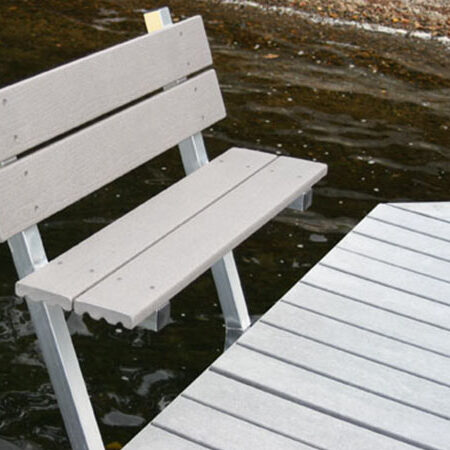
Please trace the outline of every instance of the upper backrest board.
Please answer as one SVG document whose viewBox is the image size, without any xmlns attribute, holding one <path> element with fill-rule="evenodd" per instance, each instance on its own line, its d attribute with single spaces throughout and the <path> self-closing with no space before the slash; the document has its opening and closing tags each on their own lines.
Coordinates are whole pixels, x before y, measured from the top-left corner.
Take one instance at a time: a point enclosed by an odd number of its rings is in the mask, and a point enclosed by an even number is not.
<svg viewBox="0 0 450 450">
<path fill-rule="evenodd" d="M 203 69 L 212 63 L 210 50 L 201 17 L 194 17 L 184 21 L 99 52 L 4 88 L 0 90 L 0 161 L 8 159 L 57 136 L 150 93 L 174 81 Z"/>
<path fill-rule="evenodd" d="M 0 90 L 0 160 L 18 156 L 18 159 L 0 169 L 0 241 L 4 240 L 53 214 L 221 119 L 226 115 L 215 71 L 210 70 L 188 77 L 211 64 L 211 56 L 201 17 L 195 17 L 103 51 Z M 185 77 L 189 78 L 165 91 L 149 96 L 154 91 Z M 94 119 L 99 119 L 67 135 L 59 136 Z M 46 146 L 46 141 L 60 136 Z M 20 156 L 31 147 L 32 151 Z M 36 149 L 32 148 L 45 143 Z"/>
</svg>

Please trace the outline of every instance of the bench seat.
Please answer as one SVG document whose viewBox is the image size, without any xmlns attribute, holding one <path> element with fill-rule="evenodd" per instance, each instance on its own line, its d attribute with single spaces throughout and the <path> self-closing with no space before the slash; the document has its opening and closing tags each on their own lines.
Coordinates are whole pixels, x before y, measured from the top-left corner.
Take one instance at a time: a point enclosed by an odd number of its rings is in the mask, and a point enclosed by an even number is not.
<svg viewBox="0 0 450 450">
<path fill-rule="evenodd" d="M 327 172 L 324 164 L 244 149 L 233 148 L 217 158 L 39 269 L 16 283 L 16 294 L 32 301 L 43 301 L 80 314 L 87 313 L 95 319 L 103 318 L 111 324 L 121 323 L 128 328 L 133 328 L 163 306 L 176 294 L 223 256 L 304 193 Z"/>
</svg>

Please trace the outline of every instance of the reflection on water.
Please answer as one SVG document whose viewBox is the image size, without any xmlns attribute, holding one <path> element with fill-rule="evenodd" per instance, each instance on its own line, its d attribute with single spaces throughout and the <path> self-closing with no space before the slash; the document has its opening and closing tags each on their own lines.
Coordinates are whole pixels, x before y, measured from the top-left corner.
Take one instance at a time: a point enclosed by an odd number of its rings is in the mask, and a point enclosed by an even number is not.
<svg viewBox="0 0 450 450">
<path fill-rule="evenodd" d="M 449 172 L 450 81 L 448 50 L 438 44 L 315 24 L 295 18 L 205 1 L 189 2 L 169 1 L 175 20 L 200 13 L 205 21 L 228 110 L 228 118 L 204 132 L 211 157 L 234 144 L 329 163 L 329 176 L 316 187 L 313 208 L 304 214 L 286 210 L 235 252 L 252 314 L 261 315 L 379 201 L 446 200 L 450 191 Z M 173 323 L 159 334 L 141 330 L 130 331 L 70 315 L 69 324 L 106 443 L 126 442 L 220 354 L 225 336 L 222 321 L 211 278 L 206 274 L 173 301 Z M 162 6 L 159 2 L 129 0 L 3 1 L 0 6 L 0 85 L 4 85 L 145 32 L 141 11 Z M 54 397 L 24 305 L 11 298 L 15 274 L 5 245 L 0 247 L 0 439 L 8 439 L 25 448 L 67 449 L 68 445 Z M 177 151 L 171 151 L 40 225 L 50 257 L 54 257 L 181 177 L 182 173 Z"/>
</svg>

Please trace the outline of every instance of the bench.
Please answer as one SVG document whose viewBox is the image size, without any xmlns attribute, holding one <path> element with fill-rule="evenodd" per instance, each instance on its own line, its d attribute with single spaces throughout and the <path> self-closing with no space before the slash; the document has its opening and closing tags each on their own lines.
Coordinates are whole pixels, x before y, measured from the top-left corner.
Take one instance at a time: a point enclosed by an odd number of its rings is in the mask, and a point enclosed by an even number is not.
<svg viewBox="0 0 450 450">
<path fill-rule="evenodd" d="M 19 277 L 15 293 L 26 299 L 73 449 L 100 449 L 103 445 L 63 313 L 72 311 L 129 328 L 140 326 L 157 329 L 164 324 L 170 299 L 206 270 L 212 269 L 227 330 L 241 333 L 251 325 L 232 252 L 235 247 L 286 207 L 305 209 L 311 187 L 327 173 L 325 164 L 240 148 L 231 148 L 209 163 L 200 131 L 226 117 L 216 73 L 208 67 L 213 63 L 201 17 L 194 17 L 172 25 L 168 8 L 146 14 L 148 34 L 36 76 L 0 90 L 0 241 L 8 241 Z M 48 263 L 37 225 L 43 220 L 176 145 L 180 150 L 186 177 Z"/>
</svg>

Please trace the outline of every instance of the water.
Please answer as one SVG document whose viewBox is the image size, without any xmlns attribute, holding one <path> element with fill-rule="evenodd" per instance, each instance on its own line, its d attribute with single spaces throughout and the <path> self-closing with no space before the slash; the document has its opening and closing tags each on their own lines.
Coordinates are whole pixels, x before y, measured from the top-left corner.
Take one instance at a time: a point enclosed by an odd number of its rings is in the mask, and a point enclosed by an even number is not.
<svg viewBox="0 0 450 450">
<path fill-rule="evenodd" d="M 313 207 L 305 215 L 286 211 L 244 243 L 235 253 L 252 314 L 256 317 L 266 311 L 291 285 L 326 253 L 345 233 L 379 202 L 448 200 L 450 159 L 449 141 L 450 113 L 449 50 L 440 44 L 316 24 L 293 17 L 205 1 L 191 2 L 167 1 L 177 19 L 201 13 L 204 18 L 228 111 L 228 118 L 204 132 L 211 157 L 235 144 L 329 163 L 329 175 L 316 187 Z M 138 330 L 130 331 L 85 318 L 70 317 L 69 322 L 105 443 L 125 443 L 167 404 L 221 353 L 224 336 L 221 316 L 210 275 L 204 275 L 173 301 L 173 323 L 158 334 Z M 160 7 L 163 3 L 131 0 L 15 1 L 3 0 L 0 6 L 0 86 L 144 33 L 141 9 Z M 65 449 L 68 445 L 48 377 L 41 360 L 25 306 L 12 297 L 15 274 L 6 245 L 0 246 L 0 436 L 28 449 Z M 45 222 L 41 227 L 50 258 L 57 255 L 180 178 L 183 174 L 176 150 L 171 151 Z"/>
</svg>

